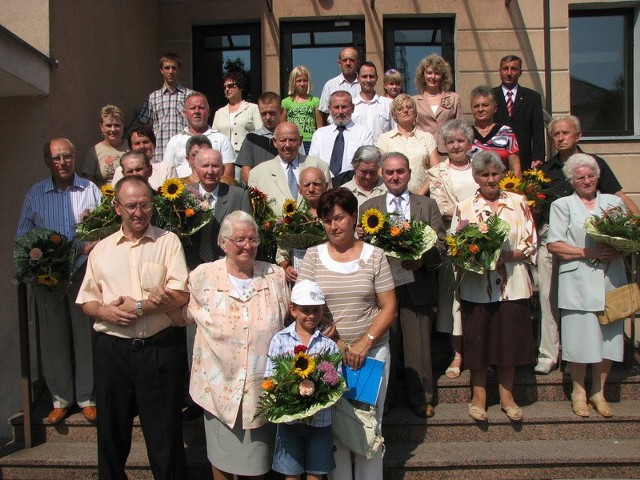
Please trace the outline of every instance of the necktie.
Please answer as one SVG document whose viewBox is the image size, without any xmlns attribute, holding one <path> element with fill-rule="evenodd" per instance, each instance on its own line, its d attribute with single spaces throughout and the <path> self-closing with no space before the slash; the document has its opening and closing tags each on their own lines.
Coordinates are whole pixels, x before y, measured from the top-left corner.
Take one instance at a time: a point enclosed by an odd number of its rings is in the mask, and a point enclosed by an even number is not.
<svg viewBox="0 0 640 480">
<path fill-rule="evenodd" d="M 511 116 L 512 116 L 513 104 L 513 93 L 510 89 L 508 92 L 507 90 L 507 105 L 508 115 Z"/>
<path fill-rule="evenodd" d="M 330 171 L 334 176 L 340 173 L 342 169 L 342 162 L 344 150 L 344 138 L 343 133 L 346 127 L 344 126 L 337 126 L 338 134 L 335 140 L 333 148 L 331 155 L 330 164 Z"/>
<path fill-rule="evenodd" d="M 213 197 L 212 193 L 208 192 L 205 192 L 204 197 L 205 201 L 209 204 L 210 207 L 212 205 L 212 201 Z"/>
<path fill-rule="evenodd" d="M 292 195 L 293 199 L 297 200 L 298 196 L 298 186 L 294 172 L 292 163 L 287 164 L 287 182 Z"/>
<path fill-rule="evenodd" d="M 405 219 L 404 217 L 404 213 L 402 208 L 402 204 L 403 198 L 401 197 L 395 197 L 393 200 L 395 207 L 396 220 L 401 221 Z"/>
</svg>

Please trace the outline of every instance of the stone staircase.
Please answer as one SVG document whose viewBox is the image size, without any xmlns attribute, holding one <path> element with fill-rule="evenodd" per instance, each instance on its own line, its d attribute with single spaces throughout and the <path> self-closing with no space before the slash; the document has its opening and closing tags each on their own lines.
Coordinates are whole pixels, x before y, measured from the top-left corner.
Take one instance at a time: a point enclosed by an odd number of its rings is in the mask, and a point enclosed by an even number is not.
<svg viewBox="0 0 640 480">
<path fill-rule="evenodd" d="M 440 376 L 438 383 L 438 403 L 435 416 L 430 419 L 419 418 L 404 405 L 396 405 L 386 417 L 383 428 L 386 441 L 385 480 L 444 479 L 517 479 L 640 478 L 640 369 L 625 370 L 618 364 L 611 373 L 607 395 L 615 414 L 614 418 L 605 420 L 594 412 L 589 418 L 583 419 L 573 415 L 567 397 L 570 381 L 559 370 L 547 376 L 533 375 L 531 367 L 517 370 L 514 392 L 517 401 L 523 409 L 525 419 L 520 423 L 511 423 L 499 409 L 495 381 L 489 380 L 489 421 L 484 425 L 478 424 L 467 416 L 467 403 L 470 399 L 469 374 L 466 370 L 459 379 L 453 380 Z M 59 426 L 48 425 L 44 419 L 48 412 L 48 405 L 41 405 L 34 413 L 36 446 L 28 450 L 20 449 L 22 442 L 22 414 L 12 417 L 15 439 L 0 452 L 0 479 L 84 480 L 97 478 L 96 431 L 79 413 L 72 414 Z M 186 453 L 192 479 L 211 479 L 206 453 L 203 425 L 199 420 L 184 423 Z M 152 480 L 142 434 L 136 421 L 127 474 L 130 480 Z M 445 364 L 438 365 L 438 371 L 443 371 Z"/>
</svg>

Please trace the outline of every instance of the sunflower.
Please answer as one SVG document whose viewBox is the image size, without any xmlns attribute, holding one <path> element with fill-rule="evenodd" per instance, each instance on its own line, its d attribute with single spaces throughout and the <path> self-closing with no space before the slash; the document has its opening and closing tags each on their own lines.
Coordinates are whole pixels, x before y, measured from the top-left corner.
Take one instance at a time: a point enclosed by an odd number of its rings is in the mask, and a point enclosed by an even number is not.
<svg viewBox="0 0 640 480">
<path fill-rule="evenodd" d="M 499 186 L 501 190 L 512 192 L 516 192 L 521 183 L 521 179 L 510 173 L 503 178 L 500 182 Z"/>
<path fill-rule="evenodd" d="M 367 210 L 363 213 L 361 221 L 362 223 L 364 232 L 369 235 L 373 235 L 377 233 L 382 229 L 384 224 L 385 218 L 381 211 L 374 208 L 372 208 Z"/>
<path fill-rule="evenodd" d="M 551 181 L 545 174 L 542 170 L 536 169 L 529 169 L 531 170 L 526 170 L 523 175 L 526 176 L 535 177 L 538 181 L 543 183 L 547 183 Z"/>
<path fill-rule="evenodd" d="M 37 277 L 38 284 L 46 286 L 56 286 L 59 282 L 59 281 L 55 276 L 48 274 L 42 274 Z"/>
<path fill-rule="evenodd" d="M 178 198 L 182 193 L 184 189 L 184 185 L 179 179 L 175 178 L 170 178 L 165 181 L 161 187 L 161 191 L 163 196 L 169 200 L 172 201 Z"/>
<path fill-rule="evenodd" d="M 101 194 L 108 199 L 110 199 L 114 198 L 115 194 L 115 190 L 113 186 L 109 184 L 106 184 L 100 187 Z"/>
<path fill-rule="evenodd" d="M 291 199 L 287 199 L 284 203 L 282 209 L 283 215 L 286 217 L 290 217 L 294 215 L 296 213 L 297 209 L 297 205 L 295 200 Z"/>
<path fill-rule="evenodd" d="M 295 355 L 293 364 L 294 368 L 293 373 L 297 374 L 301 378 L 306 378 L 314 372 L 315 368 L 315 361 L 312 357 L 307 354 L 303 352 L 300 352 Z"/>
</svg>

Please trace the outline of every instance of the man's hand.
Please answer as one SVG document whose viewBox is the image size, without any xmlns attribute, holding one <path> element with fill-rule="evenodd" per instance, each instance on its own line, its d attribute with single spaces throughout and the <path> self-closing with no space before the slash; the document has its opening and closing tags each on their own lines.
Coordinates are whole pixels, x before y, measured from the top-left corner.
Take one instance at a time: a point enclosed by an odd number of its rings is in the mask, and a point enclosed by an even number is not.
<svg viewBox="0 0 640 480">
<path fill-rule="evenodd" d="M 287 281 L 294 283 L 296 282 L 298 276 L 298 272 L 290 265 L 288 265 L 285 269 L 285 274 Z"/>
<path fill-rule="evenodd" d="M 80 253 L 83 255 L 89 255 L 89 254 L 93 249 L 98 242 L 99 241 L 95 241 L 91 242 L 85 243 L 81 249 Z"/>
<path fill-rule="evenodd" d="M 128 326 L 136 320 L 137 316 L 133 311 L 128 309 L 127 305 L 130 305 L 133 301 L 133 310 L 135 310 L 135 301 L 130 297 L 122 297 L 122 295 L 107 305 L 104 305 L 99 308 L 98 315 L 99 319 L 111 323 L 115 325 L 124 327 Z"/>
<path fill-rule="evenodd" d="M 532 160 L 531 164 L 531 168 L 539 168 L 544 162 L 544 160 Z"/>
</svg>

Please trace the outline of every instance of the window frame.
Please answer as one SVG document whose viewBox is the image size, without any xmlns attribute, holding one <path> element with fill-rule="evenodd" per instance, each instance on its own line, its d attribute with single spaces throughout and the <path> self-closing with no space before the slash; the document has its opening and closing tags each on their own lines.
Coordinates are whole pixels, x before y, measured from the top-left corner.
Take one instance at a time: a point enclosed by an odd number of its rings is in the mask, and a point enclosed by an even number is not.
<svg viewBox="0 0 640 480">
<path fill-rule="evenodd" d="M 441 30 L 441 40 L 440 44 L 442 51 L 442 57 L 450 64 L 452 72 L 452 83 L 451 90 L 455 92 L 455 79 L 456 75 L 455 62 L 455 17 L 421 17 L 415 16 L 409 17 L 383 16 L 384 58 L 384 72 L 391 68 L 398 68 L 395 64 L 395 51 L 396 43 L 394 37 L 396 31 L 401 30 Z M 405 77 L 405 81 L 407 85 L 413 85 L 414 81 L 416 64 L 413 71 L 402 72 Z"/>
<path fill-rule="evenodd" d="M 207 69 L 205 65 L 206 53 L 210 51 L 217 51 L 250 50 L 250 60 L 249 77 L 247 81 L 249 88 L 243 91 L 243 97 L 255 103 L 262 92 L 262 53 L 261 26 L 260 22 L 248 22 L 240 24 L 206 25 L 192 27 L 192 40 L 193 88 L 205 94 L 209 100 L 212 116 L 216 110 L 227 103 L 223 93 L 221 78 L 215 79 L 207 78 Z M 206 49 L 205 44 L 205 38 L 213 36 L 232 36 L 235 35 L 250 35 L 250 42 L 249 47 L 240 47 L 225 49 Z"/>
<path fill-rule="evenodd" d="M 636 83 L 634 79 L 634 46 L 635 8 L 572 8 L 569 12 L 568 24 L 569 28 L 568 40 L 569 46 L 569 106 L 571 113 L 575 115 L 571 95 L 571 33 L 570 28 L 571 18 L 584 17 L 621 16 L 624 21 L 623 36 L 623 65 L 625 80 L 629 83 L 625 88 L 626 99 L 623 104 L 626 111 L 623 113 L 626 117 L 623 130 L 589 130 L 582 123 L 583 137 L 606 137 L 613 138 L 635 136 L 635 120 L 634 102 Z"/>
</svg>

